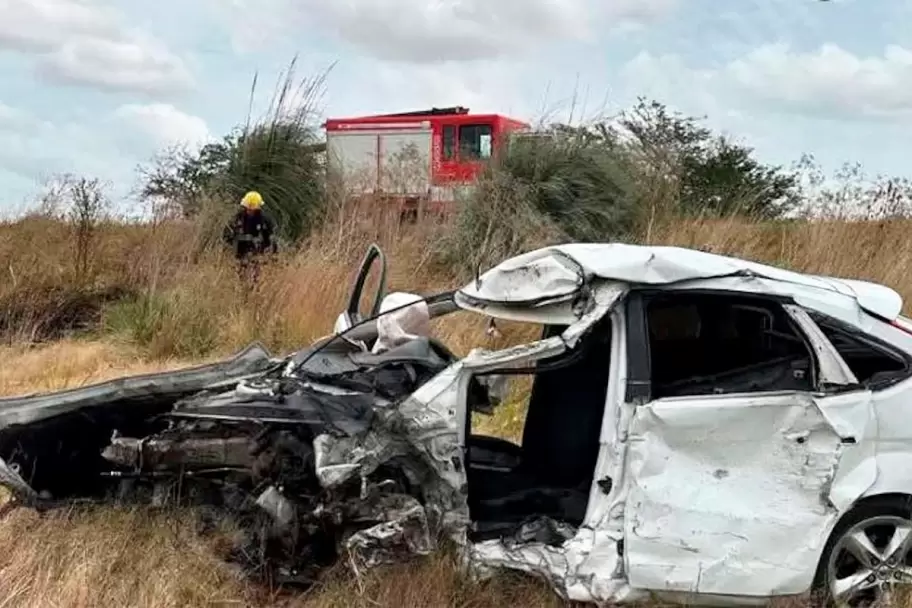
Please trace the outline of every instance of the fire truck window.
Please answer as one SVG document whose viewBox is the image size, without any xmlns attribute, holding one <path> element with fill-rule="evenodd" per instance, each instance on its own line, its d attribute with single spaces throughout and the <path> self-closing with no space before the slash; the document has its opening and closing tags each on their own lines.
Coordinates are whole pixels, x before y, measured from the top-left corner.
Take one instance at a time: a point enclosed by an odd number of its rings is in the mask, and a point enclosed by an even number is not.
<svg viewBox="0 0 912 608">
<path fill-rule="evenodd" d="M 489 158 L 491 155 L 491 145 L 492 129 L 491 125 L 483 124 L 477 125 L 465 125 L 460 127 L 459 136 L 460 160 L 477 160 Z"/>
<path fill-rule="evenodd" d="M 452 126 L 444 126 L 443 131 L 443 160 L 453 160 L 455 155 L 456 133 L 456 127 L 451 125 Z"/>
</svg>

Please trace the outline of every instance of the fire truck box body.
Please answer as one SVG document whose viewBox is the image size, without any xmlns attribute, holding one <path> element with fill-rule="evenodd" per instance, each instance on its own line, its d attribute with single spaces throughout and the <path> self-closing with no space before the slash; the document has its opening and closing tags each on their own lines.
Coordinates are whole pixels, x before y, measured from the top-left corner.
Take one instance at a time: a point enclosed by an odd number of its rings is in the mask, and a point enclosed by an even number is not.
<svg viewBox="0 0 912 608">
<path fill-rule="evenodd" d="M 327 140 L 327 158 L 329 170 L 342 179 L 353 196 L 380 193 L 396 198 L 443 203 L 453 200 L 456 190 L 474 182 L 488 160 L 497 154 L 497 147 L 508 132 L 528 129 L 528 124 L 497 114 L 470 114 L 467 108 L 458 107 L 423 111 L 328 120 L 325 125 Z"/>
</svg>

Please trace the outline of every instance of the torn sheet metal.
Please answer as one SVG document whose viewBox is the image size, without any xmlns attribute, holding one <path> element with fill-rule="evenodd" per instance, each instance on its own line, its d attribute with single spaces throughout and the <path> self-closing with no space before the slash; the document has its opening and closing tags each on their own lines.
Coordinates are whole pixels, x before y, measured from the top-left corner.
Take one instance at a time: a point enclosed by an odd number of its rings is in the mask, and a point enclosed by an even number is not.
<svg viewBox="0 0 912 608">
<path fill-rule="evenodd" d="M 569 348 L 574 348 L 580 339 L 587 334 L 592 327 L 606 317 L 612 309 L 628 291 L 628 287 L 624 284 L 614 283 L 602 283 L 591 290 L 591 296 L 588 302 L 588 308 L 577 321 L 572 324 L 562 333 L 561 337 Z"/>
<path fill-rule="evenodd" d="M 484 315 L 495 319 L 521 323 L 530 323 L 550 325 L 568 325 L 578 320 L 580 313 L 570 300 L 546 304 L 533 308 L 494 304 L 468 299 L 458 291 L 454 297 L 455 304 L 462 310 Z"/>
<path fill-rule="evenodd" d="M 281 492 L 276 486 L 271 485 L 257 497 L 256 504 L 265 511 L 270 514 L 280 527 L 287 527 L 292 524 L 295 516 L 295 509 L 293 505 Z"/>
<path fill-rule="evenodd" d="M 362 503 L 362 515 L 353 514 L 349 518 L 351 525 L 358 525 L 366 520 L 381 519 L 378 523 L 359 530 L 345 540 L 344 545 L 356 567 L 369 568 L 384 564 L 391 564 L 404 561 L 416 556 L 429 555 L 436 547 L 431 537 L 426 511 L 419 501 L 408 495 L 395 494 L 382 496 L 374 500 L 366 500 Z"/>
<path fill-rule="evenodd" d="M 849 389 L 848 392 L 837 391 L 833 394 L 813 396 L 814 403 L 842 442 L 836 472 L 827 497 L 831 504 L 843 512 L 874 485 L 877 479 L 876 443 L 878 425 L 872 391 L 861 388 L 855 375 L 807 312 L 799 306 L 785 304 L 784 308 L 808 338 L 816 355 L 819 377 L 818 384 L 829 389 Z"/>
<path fill-rule="evenodd" d="M 576 529 L 570 525 L 545 516 L 531 518 L 518 526 L 512 536 L 506 538 L 502 541 L 507 549 L 512 549 L 516 547 L 533 543 L 554 547 L 560 547 L 575 535 Z"/>
<path fill-rule="evenodd" d="M 801 593 L 809 588 L 816 568 L 818 556 L 839 514 L 828 498 L 843 446 L 839 435 L 812 399 L 789 394 L 659 400 L 638 408 L 631 425 L 628 458 L 628 491 L 625 518 L 625 546 L 630 584 L 635 587 L 671 591 L 758 596 Z M 853 488 L 860 495 L 862 487 Z"/>
<path fill-rule="evenodd" d="M 105 406 L 118 401 L 140 400 L 152 396 L 168 397 L 177 399 L 206 389 L 237 384 L 242 379 L 258 375 L 275 364 L 269 352 L 259 343 L 254 343 L 229 359 L 211 364 L 181 369 L 175 371 L 138 375 L 108 381 L 88 386 L 50 393 L 17 397 L 0 398 L 0 429 L 17 424 L 28 424 L 63 414 L 97 406 Z"/>
<path fill-rule="evenodd" d="M 814 397 L 814 402 L 834 431 L 842 440 L 835 474 L 826 499 L 842 514 L 872 488 L 878 479 L 877 449 L 879 426 L 872 392 L 868 390 L 859 390 L 846 393 Z"/>
<path fill-rule="evenodd" d="M 394 461 L 399 465 L 422 492 L 429 525 L 436 534 L 442 532 L 464 544 L 468 520 L 467 492 L 462 450 L 460 444 L 458 420 L 461 413 L 459 405 L 459 384 L 463 369 L 463 363 L 456 363 L 423 385 L 405 400 L 378 413 L 375 421 L 366 433 L 355 437 L 319 436 L 314 442 L 317 475 L 322 486 L 329 488 L 337 487 L 353 478 L 365 478 L 382 465 Z"/>
<path fill-rule="evenodd" d="M 579 340 L 597 323 L 605 317 L 627 292 L 627 286 L 620 284 L 602 284 L 592 291 L 591 296 L 586 300 L 587 308 L 576 314 L 560 337 L 554 337 L 496 351 L 490 351 L 483 349 L 474 349 L 463 360 L 464 365 L 475 374 L 500 368 L 523 367 L 536 360 L 555 356 L 575 347 Z M 549 320 L 553 324 L 556 320 Z"/>
<path fill-rule="evenodd" d="M 547 581 L 563 599 L 576 602 L 615 603 L 633 602 L 648 599 L 649 594 L 646 590 L 632 588 L 626 579 L 618 545 L 621 539 L 621 529 L 612 530 L 608 522 L 593 522 L 574 531 L 573 535 L 558 545 L 560 538 L 557 534 L 523 544 L 507 541 L 490 540 L 472 545 L 469 550 L 470 567 L 481 576 L 488 576 L 497 569 L 504 568 L 533 574 Z M 563 530 L 562 535 L 568 535 L 570 530 Z"/>
<path fill-rule="evenodd" d="M 473 301 L 514 306 L 521 305 L 532 307 L 572 298 L 583 286 L 586 279 L 583 268 L 571 258 L 551 249 L 533 251 L 505 260 L 492 269 L 487 271 L 460 291 L 459 295 Z"/>
<path fill-rule="evenodd" d="M 507 369 L 513 367 L 522 367 L 535 360 L 559 355 L 566 350 L 566 345 L 562 338 L 558 336 L 496 351 L 492 351 L 485 349 L 473 349 L 462 361 L 462 365 L 473 373 L 480 373 L 500 369 Z"/>
</svg>

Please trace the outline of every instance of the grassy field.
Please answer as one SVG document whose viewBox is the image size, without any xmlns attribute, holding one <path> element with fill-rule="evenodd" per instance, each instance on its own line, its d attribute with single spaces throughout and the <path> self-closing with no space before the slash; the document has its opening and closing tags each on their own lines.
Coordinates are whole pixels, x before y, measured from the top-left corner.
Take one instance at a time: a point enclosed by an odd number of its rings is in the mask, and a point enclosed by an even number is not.
<svg viewBox="0 0 912 608">
<path fill-rule="evenodd" d="M 240 289 L 230 264 L 216 256 L 196 256 L 199 231 L 194 225 L 177 223 L 150 228 L 101 227 L 93 243 L 90 269 L 73 269 L 71 241 L 65 225 L 38 217 L 0 227 L 0 256 L 8 279 L 0 284 L 0 325 L 7 342 L 0 349 L 0 392 L 7 395 L 59 389 L 137 372 L 169 368 L 225 354 L 256 338 L 281 353 L 328 333 L 346 295 L 357 262 L 367 242 L 378 241 L 388 252 L 391 288 L 426 292 L 459 285 L 459 277 L 435 267 L 427 252 L 437 237 L 436 229 L 329 228 L 296 251 L 286 253 L 267 270 L 258 291 L 249 294 Z M 12 511 L 0 523 L 0 607 L 13 606 L 331 606 L 464 607 L 561 605 L 547 587 L 537 581 L 508 575 L 480 585 L 463 579 L 447 555 L 353 577 L 342 567 L 305 596 L 280 596 L 267 589 L 253 588 L 220 559 L 232 530 L 202 540 L 185 514 L 111 510 L 63 513 L 42 517 L 27 510 Z M 874 280 L 890 285 L 912 301 L 912 221 L 849 224 L 845 222 L 756 224 L 744 221 L 693 221 L 654 226 L 637 240 L 697 247 L 813 272 Z M 495 347 L 532 336 L 528 329 L 505 327 L 503 338 L 486 338 L 483 320 L 459 313 L 436 324 L 437 335 L 459 353 L 473 346 Z M 522 411 L 512 410 L 487 424 L 495 433 L 514 436 L 522 426 Z"/>
</svg>

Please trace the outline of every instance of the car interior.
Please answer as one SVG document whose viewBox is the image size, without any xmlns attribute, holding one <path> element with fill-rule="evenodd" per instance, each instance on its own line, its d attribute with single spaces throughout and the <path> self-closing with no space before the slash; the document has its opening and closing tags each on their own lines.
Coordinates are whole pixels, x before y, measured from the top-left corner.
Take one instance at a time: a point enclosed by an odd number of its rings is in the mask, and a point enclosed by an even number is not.
<svg viewBox="0 0 912 608">
<path fill-rule="evenodd" d="M 599 448 L 599 439 L 610 369 L 611 321 L 606 318 L 571 352 L 537 362 L 531 369 L 512 371 L 533 376 L 521 441 L 519 445 L 505 439 L 471 433 L 471 416 L 467 421 L 468 453 L 466 457 L 470 513 L 474 526 L 472 541 L 508 536 L 527 521 L 544 517 L 575 526 L 581 525 L 586 510 Z M 559 335 L 566 327 L 550 326 L 543 331 L 543 338 Z"/>
<path fill-rule="evenodd" d="M 578 527 L 584 517 L 593 480 L 610 369 L 611 319 L 604 319 L 574 351 L 535 363 L 532 369 L 519 371 L 533 376 L 522 439 L 519 445 L 508 440 L 471 433 L 471 420 L 467 421 L 469 502 L 475 541 L 507 536 L 530 519 L 545 517 Z M 645 300 L 653 392 L 653 398 L 774 390 L 811 390 L 814 385 L 814 366 L 810 348 L 780 303 L 768 299 L 727 294 L 665 293 L 648 294 Z M 546 327 L 542 337 L 558 335 L 565 327 Z"/>
<path fill-rule="evenodd" d="M 810 346 L 782 306 L 774 300 L 741 295 L 705 293 L 664 293 L 646 296 L 645 301 L 653 398 L 681 396 L 788 390 L 812 390 L 815 385 L 813 356 Z"/>
<path fill-rule="evenodd" d="M 835 348 L 856 377 L 859 382 L 872 389 L 884 388 L 908 377 L 912 372 L 912 361 L 909 356 L 899 350 L 836 319 L 815 311 L 808 311 L 812 318 Z"/>
</svg>

